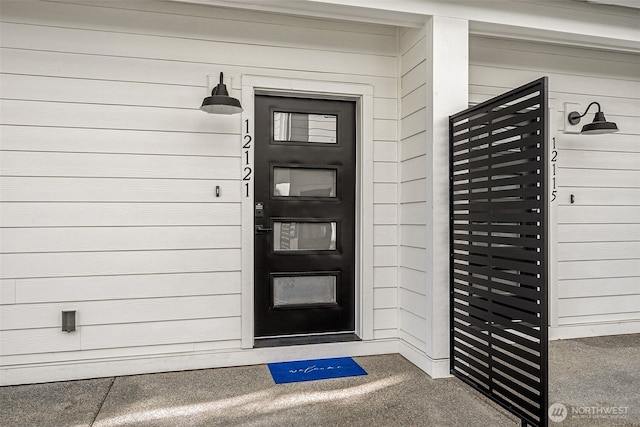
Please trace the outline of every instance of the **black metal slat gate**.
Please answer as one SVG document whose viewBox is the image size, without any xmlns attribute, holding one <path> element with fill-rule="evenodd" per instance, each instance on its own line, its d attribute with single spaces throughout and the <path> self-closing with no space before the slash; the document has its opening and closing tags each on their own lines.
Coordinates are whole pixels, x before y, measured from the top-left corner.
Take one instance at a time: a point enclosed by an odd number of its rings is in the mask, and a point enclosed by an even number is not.
<svg viewBox="0 0 640 427">
<path fill-rule="evenodd" d="M 521 418 L 523 425 L 547 426 L 548 353 L 546 236 L 545 153 L 547 134 L 547 77 L 538 80 L 459 113 L 450 117 L 450 211 L 451 373 Z"/>
</svg>

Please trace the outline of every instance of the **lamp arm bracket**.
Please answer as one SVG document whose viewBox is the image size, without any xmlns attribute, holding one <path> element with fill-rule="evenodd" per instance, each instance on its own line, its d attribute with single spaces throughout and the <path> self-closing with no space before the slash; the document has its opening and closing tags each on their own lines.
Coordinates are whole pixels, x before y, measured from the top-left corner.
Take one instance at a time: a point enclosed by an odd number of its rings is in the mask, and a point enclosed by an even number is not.
<svg viewBox="0 0 640 427">
<path fill-rule="evenodd" d="M 598 110 L 597 112 L 601 112 L 601 107 L 599 103 L 595 101 L 589 104 L 585 111 L 582 115 L 577 111 L 570 112 L 568 115 L 568 120 L 571 125 L 577 125 L 580 121 L 580 119 L 586 115 L 591 107 L 592 106 L 597 104 Z"/>
<path fill-rule="evenodd" d="M 597 105 L 598 109 L 597 113 L 598 112 L 601 112 L 601 107 L 599 103 L 595 101 L 589 104 L 585 111 L 580 117 L 584 117 L 588 112 L 592 105 Z"/>
</svg>

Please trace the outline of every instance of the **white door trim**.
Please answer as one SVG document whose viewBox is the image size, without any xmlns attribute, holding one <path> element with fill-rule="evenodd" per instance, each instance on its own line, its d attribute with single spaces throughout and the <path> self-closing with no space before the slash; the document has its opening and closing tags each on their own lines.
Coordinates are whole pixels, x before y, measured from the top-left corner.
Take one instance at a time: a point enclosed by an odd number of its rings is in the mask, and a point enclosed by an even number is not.
<svg viewBox="0 0 640 427">
<path fill-rule="evenodd" d="M 254 348 L 254 231 L 253 226 L 254 202 L 252 173 L 246 181 L 247 172 L 254 170 L 254 100 L 256 94 L 264 94 L 284 96 L 300 96 L 311 98 L 352 100 L 357 102 L 356 125 L 357 178 L 356 205 L 356 332 L 361 339 L 366 341 L 373 339 L 373 147 L 373 86 L 365 84 L 281 78 L 255 75 L 243 75 L 241 80 L 242 88 L 242 98 L 241 159 L 242 186 L 241 219 L 242 226 L 241 297 L 241 344 L 243 349 Z M 248 184 L 249 192 L 247 197 L 245 184 Z"/>
</svg>

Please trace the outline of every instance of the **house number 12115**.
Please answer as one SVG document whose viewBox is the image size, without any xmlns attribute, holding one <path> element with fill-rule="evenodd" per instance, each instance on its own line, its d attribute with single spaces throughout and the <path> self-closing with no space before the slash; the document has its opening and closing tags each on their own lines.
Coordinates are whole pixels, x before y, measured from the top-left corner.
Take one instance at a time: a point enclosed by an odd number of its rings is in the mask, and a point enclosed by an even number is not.
<svg viewBox="0 0 640 427">
<path fill-rule="evenodd" d="M 250 150 L 252 141 L 252 137 L 250 133 L 249 126 L 249 121 L 247 118 L 245 121 L 245 127 L 243 137 L 243 147 L 242 145 L 243 153 L 243 165 L 242 180 L 244 185 L 244 189 L 245 197 L 250 197 L 250 186 L 252 178 L 252 169 L 250 166 Z"/>
</svg>

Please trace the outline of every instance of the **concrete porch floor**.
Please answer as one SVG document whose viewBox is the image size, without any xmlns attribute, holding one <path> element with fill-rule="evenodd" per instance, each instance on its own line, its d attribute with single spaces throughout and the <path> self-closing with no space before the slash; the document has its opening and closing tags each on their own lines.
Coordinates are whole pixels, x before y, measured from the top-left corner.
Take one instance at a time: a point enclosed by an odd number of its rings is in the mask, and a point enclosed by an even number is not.
<svg viewBox="0 0 640 427">
<path fill-rule="evenodd" d="M 434 380 L 399 355 L 354 357 L 369 374 L 364 376 L 275 385 L 265 365 L 117 377 L 28 385 L 0 387 L 0 426 L 74 426 L 114 427 L 127 426 L 395 426 L 520 426 L 520 421 L 455 378 Z M 550 342 L 549 403 L 563 403 L 569 416 L 562 422 L 549 422 L 549 426 L 640 426 L 640 334 Z M 627 408 L 623 417 L 614 418 L 605 414 L 586 414 L 587 408 Z"/>
</svg>

